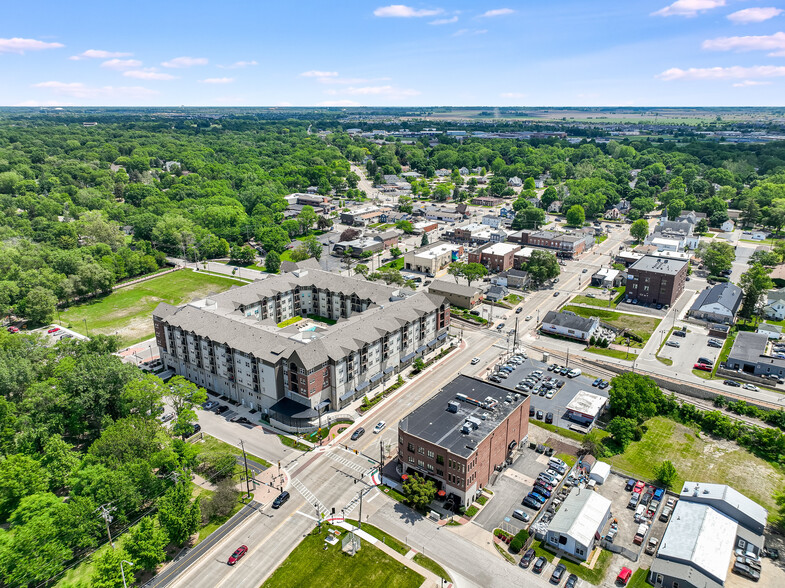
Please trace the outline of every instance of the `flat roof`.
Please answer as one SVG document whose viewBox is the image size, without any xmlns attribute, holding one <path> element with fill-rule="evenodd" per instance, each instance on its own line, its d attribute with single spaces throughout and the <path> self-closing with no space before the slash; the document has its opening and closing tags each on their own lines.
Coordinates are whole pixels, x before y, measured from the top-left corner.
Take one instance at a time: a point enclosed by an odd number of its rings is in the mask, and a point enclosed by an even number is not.
<svg viewBox="0 0 785 588">
<path fill-rule="evenodd" d="M 651 255 L 647 255 L 632 264 L 629 269 L 669 275 L 676 275 L 687 265 L 687 261 L 674 259 L 669 259 Z"/>
<path fill-rule="evenodd" d="M 528 396 L 502 387 L 486 381 L 465 375 L 459 375 L 448 383 L 431 398 L 399 421 L 399 430 L 444 448 L 454 454 L 463 457 L 468 457 L 474 453 L 481 442 L 493 432 Z M 482 403 L 489 398 L 495 401 L 495 406 L 489 410 L 471 402 L 458 400 L 458 394 Z M 476 420 L 478 427 L 467 434 L 462 432 L 463 425 L 470 417 Z M 448 404 L 451 400 L 458 403 L 458 412 L 448 412 Z M 505 402 L 508 395 L 514 399 L 512 403 Z"/>
<path fill-rule="evenodd" d="M 658 558 L 690 564 L 721 583 L 725 581 L 735 544 L 737 522 L 709 505 L 680 500 L 675 507 L 659 547 Z"/>
<path fill-rule="evenodd" d="M 566 409 L 575 412 L 594 417 L 596 417 L 599 412 L 602 408 L 607 403 L 608 399 L 604 397 L 581 389 L 572 400 L 567 404 Z"/>
<path fill-rule="evenodd" d="M 516 251 L 521 248 L 519 244 L 505 243 L 496 243 L 482 251 L 483 254 L 496 255 L 505 255 L 512 252 Z"/>
<path fill-rule="evenodd" d="M 548 527 L 548 531 L 572 537 L 578 543 L 585 546 L 592 545 L 596 534 L 605 522 L 610 511 L 612 501 L 595 491 L 585 490 L 578 493 L 570 493 L 554 516 Z"/>
</svg>

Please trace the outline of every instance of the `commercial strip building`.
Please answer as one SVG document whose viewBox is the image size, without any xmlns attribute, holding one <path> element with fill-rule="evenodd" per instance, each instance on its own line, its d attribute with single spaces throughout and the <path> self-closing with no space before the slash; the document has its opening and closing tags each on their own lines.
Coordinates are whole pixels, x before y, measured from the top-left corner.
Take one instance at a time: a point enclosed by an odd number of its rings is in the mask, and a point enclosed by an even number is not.
<svg viewBox="0 0 785 588">
<path fill-rule="evenodd" d="M 765 333 L 756 333 L 741 331 L 737 335 L 725 364 L 727 368 L 758 376 L 763 375 L 775 374 L 781 377 L 785 376 L 785 359 L 774 357 L 768 352 L 769 346 L 769 336 Z"/>
<path fill-rule="evenodd" d="M 547 230 L 543 231 L 522 230 L 511 235 L 509 241 L 531 246 L 556 250 L 557 257 L 571 258 L 581 254 L 594 245 L 594 237 L 593 233 L 576 232 L 574 233 L 565 233 Z"/>
<path fill-rule="evenodd" d="M 583 341 L 588 341 L 599 327 L 600 319 L 596 317 L 586 318 L 579 316 L 572 312 L 568 311 L 559 312 L 555 311 L 549 311 L 545 316 L 542 322 L 541 327 L 542 332 L 564 336 Z"/>
<path fill-rule="evenodd" d="M 688 266 L 688 261 L 669 259 L 647 255 L 636 262 L 628 268 L 625 297 L 644 303 L 652 303 L 666 305 L 672 305 L 681 295 L 685 288 Z"/>
<path fill-rule="evenodd" d="M 665 532 L 650 568 L 648 581 L 656 587 L 671 588 L 722 588 L 725 584 L 735 553 L 757 557 L 764 544 L 763 532 L 766 525 L 767 510 L 727 485 L 685 482 Z"/>
<path fill-rule="evenodd" d="M 199 385 L 267 415 L 274 424 L 287 430 L 311 430 L 320 414 L 342 408 L 355 399 L 384 387 L 385 382 L 418 357 L 446 343 L 450 321 L 450 304 L 442 297 L 423 292 L 414 294 L 407 290 L 312 269 L 301 268 L 265 279 L 178 307 L 161 302 L 153 313 L 156 340 L 164 366 Z M 287 325 L 293 318 L 310 316 L 295 322 Z"/>
<path fill-rule="evenodd" d="M 409 252 L 404 253 L 404 269 L 434 275 L 445 268 L 451 263 L 458 260 L 464 253 L 464 249 L 462 245 L 442 242 L 438 242 Z"/>
<path fill-rule="evenodd" d="M 549 524 L 546 534 L 545 541 L 551 548 L 558 550 L 558 555 L 562 556 L 566 555 L 573 559 L 581 561 L 586 561 L 600 538 L 605 525 L 611 516 L 611 500 L 594 491 L 584 489 L 569 494 Z"/>
<path fill-rule="evenodd" d="M 521 246 L 513 243 L 494 243 L 479 247 L 473 251 L 468 252 L 468 263 L 479 263 L 485 266 L 489 271 L 500 272 L 514 268 L 514 254 L 521 249 Z"/>
<path fill-rule="evenodd" d="M 429 293 L 446 298 L 451 305 L 465 309 L 471 309 L 482 300 L 482 291 L 480 288 L 463 285 L 445 280 L 435 280 L 428 288 Z"/>
<path fill-rule="evenodd" d="M 513 392 L 489 382 L 460 374 L 432 397 L 401 420 L 398 426 L 398 458 L 405 474 L 418 473 L 434 481 L 438 489 L 457 495 L 463 504 L 468 505 L 488 482 L 497 467 L 505 463 L 517 446 L 528 439 L 529 413 L 529 396 Z"/>
<path fill-rule="evenodd" d="M 575 396 L 565 407 L 565 418 L 579 423 L 585 426 L 591 425 L 607 406 L 608 399 L 600 395 L 581 390 Z"/>
</svg>

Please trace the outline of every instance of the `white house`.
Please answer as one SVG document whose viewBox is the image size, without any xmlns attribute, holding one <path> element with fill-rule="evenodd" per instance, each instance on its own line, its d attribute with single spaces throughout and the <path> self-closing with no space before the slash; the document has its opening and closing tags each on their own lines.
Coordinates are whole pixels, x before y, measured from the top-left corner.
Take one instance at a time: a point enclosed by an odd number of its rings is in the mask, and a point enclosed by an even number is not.
<svg viewBox="0 0 785 588">
<path fill-rule="evenodd" d="M 781 320 L 785 319 L 785 288 L 779 288 L 781 289 L 771 290 L 767 293 L 767 300 L 763 310 L 766 317 L 775 320 Z"/>
<path fill-rule="evenodd" d="M 586 490 L 570 493 L 554 516 L 548 527 L 545 540 L 550 547 L 562 551 L 579 560 L 587 560 L 606 523 L 611 515 L 611 501 L 597 492 Z"/>
<path fill-rule="evenodd" d="M 716 323 L 725 324 L 732 324 L 741 304 L 743 294 L 741 288 L 730 282 L 726 282 L 704 289 L 693 304 L 688 313 L 691 317 Z"/>
<path fill-rule="evenodd" d="M 722 223 L 720 227 L 723 232 L 732 232 L 735 228 L 735 224 L 733 220 L 729 219 Z"/>
<path fill-rule="evenodd" d="M 510 178 L 507 183 L 509 187 L 521 187 L 523 184 L 522 180 L 519 177 L 515 176 L 511 178 Z"/>
<path fill-rule="evenodd" d="M 568 311 L 561 312 L 549 311 L 542 322 L 541 330 L 546 333 L 551 333 L 568 337 L 584 341 L 588 341 L 599 327 L 599 318 L 595 317 L 585 318 Z"/>
</svg>

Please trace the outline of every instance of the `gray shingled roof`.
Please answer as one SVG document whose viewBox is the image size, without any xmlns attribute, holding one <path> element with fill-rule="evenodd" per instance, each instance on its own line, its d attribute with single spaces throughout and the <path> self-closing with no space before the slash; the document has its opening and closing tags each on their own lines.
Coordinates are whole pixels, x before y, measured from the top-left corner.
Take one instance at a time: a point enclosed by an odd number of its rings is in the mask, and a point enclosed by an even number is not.
<svg viewBox="0 0 785 588">
<path fill-rule="evenodd" d="M 444 292 L 463 296 L 472 297 L 480 292 L 479 288 L 467 286 L 444 280 L 435 280 L 429 287 L 428 291 L 433 293 Z"/>
<path fill-rule="evenodd" d="M 550 324 L 576 330 L 583 331 L 588 331 L 597 319 L 585 318 L 568 311 L 563 312 L 549 311 L 545 316 L 542 324 Z"/>
<path fill-rule="evenodd" d="M 735 315 L 742 301 L 742 290 L 733 283 L 725 282 L 703 290 L 700 294 L 690 309 L 694 311 L 700 311 L 702 307 L 712 304 L 718 303 L 722 306 L 730 311 L 732 315 Z"/>
</svg>

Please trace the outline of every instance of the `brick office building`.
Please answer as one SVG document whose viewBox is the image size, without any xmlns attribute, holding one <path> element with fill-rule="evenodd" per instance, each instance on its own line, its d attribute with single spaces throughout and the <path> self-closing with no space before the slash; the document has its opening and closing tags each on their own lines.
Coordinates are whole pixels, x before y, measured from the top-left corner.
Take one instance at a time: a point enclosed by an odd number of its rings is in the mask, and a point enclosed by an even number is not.
<svg viewBox="0 0 785 588">
<path fill-rule="evenodd" d="M 666 305 L 672 305 L 684 291 L 688 267 L 687 261 L 657 257 L 647 255 L 636 262 L 627 270 L 626 291 L 626 297 L 644 303 L 652 303 Z"/>
<path fill-rule="evenodd" d="M 514 254 L 522 249 L 520 245 L 508 243 L 496 243 L 488 245 L 482 246 L 468 253 L 468 263 L 480 263 L 493 272 L 501 272 L 513 268 L 514 262 Z"/>
<path fill-rule="evenodd" d="M 496 467 L 502 465 L 519 443 L 524 443 L 528 437 L 529 415 L 529 397 L 474 377 L 459 375 L 426 402 L 399 421 L 398 459 L 405 473 L 418 473 L 434 481 L 439 489 L 457 495 L 465 505 L 469 505 L 479 491 L 487 484 Z"/>
</svg>

